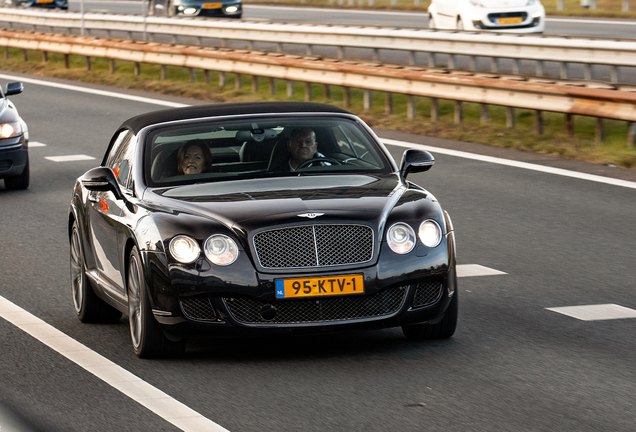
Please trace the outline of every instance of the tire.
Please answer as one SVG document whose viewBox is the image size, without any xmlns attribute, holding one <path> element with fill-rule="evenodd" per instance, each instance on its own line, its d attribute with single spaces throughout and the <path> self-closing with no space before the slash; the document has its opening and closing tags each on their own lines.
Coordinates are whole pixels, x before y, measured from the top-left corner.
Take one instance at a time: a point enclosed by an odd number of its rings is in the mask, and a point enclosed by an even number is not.
<svg viewBox="0 0 636 432">
<path fill-rule="evenodd" d="M 148 297 L 148 292 L 145 282 L 141 259 L 137 248 L 133 247 L 128 260 L 127 285 L 131 339 L 135 353 L 139 358 L 158 358 L 182 353 L 185 349 L 185 341 L 171 342 L 166 336 L 158 323 L 153 316 Z"/>
<path fill-rule="evenodd" d="M 406 338 L 410 340 L 422 340 L 445 339 L 450 338 L 454 333 L 456 329 L 458 316 L 458 294 L 455 268 L 449 276 L 454 284 L 455 291 L 448 307 L 441 321 L 435 324 L 419 324 L 401 327 Z"/>
<path fill-rule="evenodd" d="M 4 180 L 6 189 L 11 190 L 23 190 L 28 188 L 30 181 L 30 173 L 29 160 L 27 156 L 27 162 L 23 171 L 20 175 L 11 177 L 6 177 Z"/>
<path fill-rule="evenodd" d="M 464 26 L 463 20 L 460 18 L 462 17 L 458 17 L 456 25 L 456 29 L 462 31 L 463 31 L 465 27 Z"/>
<path fill-rule="evenodd" d="M 122 313 L 106 303 L 95 294 L 87 279 L 85 271 L 83 251 L 77 223 L 75 221 L 72 226 L 70 252 L 70 265 L 71 287 L 74 307 L 79 320 L 85 323 L 100 323 L 115 322 L 121 318 Z"/>
</svg>

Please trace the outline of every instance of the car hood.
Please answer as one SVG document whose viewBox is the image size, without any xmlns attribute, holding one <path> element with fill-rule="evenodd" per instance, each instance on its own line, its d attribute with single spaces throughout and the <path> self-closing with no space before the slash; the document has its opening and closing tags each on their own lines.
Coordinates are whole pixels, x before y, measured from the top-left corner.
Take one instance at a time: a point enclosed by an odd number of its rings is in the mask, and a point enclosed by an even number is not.
<svg viewBox="0 0 636 432">
<path fill-rule="evenodd" d="M 480 0 L 479 2 L 486 8 L 494 8 L 505 9 L 515 7 L 522 7 L 527 5 L 528 0 Z"/>
<path fill-rule="evenodd" d="M 160 195 L 160 204 L 174 209 L 218 220 L 230 228 L 248 232 L 261 227 L 300 223 L 304 223 L 312 219 L 317 222 L 352 221 L 365 222 L 376 225 L 384 220 L 406 189 L 397 174 L 385 175 L 347 175 L 282 177 L 267 179 L 240 180 L 228 182 L 207 183 L 152 190 L 152 194 Z"/>
</svg>

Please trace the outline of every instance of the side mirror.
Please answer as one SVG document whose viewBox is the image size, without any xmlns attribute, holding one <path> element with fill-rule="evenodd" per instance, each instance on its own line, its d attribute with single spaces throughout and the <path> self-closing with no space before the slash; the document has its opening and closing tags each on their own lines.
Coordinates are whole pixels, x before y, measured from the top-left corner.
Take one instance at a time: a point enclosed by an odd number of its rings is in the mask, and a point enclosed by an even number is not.
<svg viewBox="0 0 636 432">
<path fill-rule="evenodd" d="M 5 94 L 7 96 L 13 95 L 21 93 L 24 89 L 24 86 L 22 82 L 12 82 L 7 84 L 7 86 Z"/>
<path fill-rule="evenodd" d="M 117 200 L 123 200 L 124 198 L 118 183 L 112 170 L 106 167 L 97 167 L 86 172 L 80 179 L 81 184 L 90 191 L 111 191 Z"/>
<path fill-rule="evenodd" d="M 423 172 L 428 170 L 433 166 L 435 159 L 432 154 L 427 151 L 411 149 L 409 149 L 404 152 L 402 159 L 400 170 L 400 174 L 403 179 L 406 179 L 407 175 L 412 172 Z"/>
</svg>

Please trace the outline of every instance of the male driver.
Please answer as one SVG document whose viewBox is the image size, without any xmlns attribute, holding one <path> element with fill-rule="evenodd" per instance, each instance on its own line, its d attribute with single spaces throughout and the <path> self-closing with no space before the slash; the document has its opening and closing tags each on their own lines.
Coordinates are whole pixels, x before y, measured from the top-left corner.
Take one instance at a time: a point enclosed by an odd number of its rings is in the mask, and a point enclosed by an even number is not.
<svg viewBox="0 0 636 432">
<path fill-rule="evenodd" d="M 317 145 L 315 132 L 310 128 L 306 127 L 302 128 L 294 129 L 291 133 L 287 144 L 287 148 L 290 154 L 288 166 L 289 171 L 295 171 L 304 162 L 312 158 L 325 157 L 321 153 L 317 152 Z M 328 161 L 315 162 L 320 165 L 331 165 Z"/>
</svg>

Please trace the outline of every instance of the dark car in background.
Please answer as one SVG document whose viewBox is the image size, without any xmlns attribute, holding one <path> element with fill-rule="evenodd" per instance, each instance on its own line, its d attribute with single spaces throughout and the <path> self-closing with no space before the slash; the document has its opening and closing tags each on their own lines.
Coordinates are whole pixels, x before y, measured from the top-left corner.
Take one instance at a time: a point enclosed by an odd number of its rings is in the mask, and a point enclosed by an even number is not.
<svg viewBox="0 0 636 432">
<path fill-rule="evenodd" d="M 371 129 L 361 119 L 340 108 L 318 103 L 265 102 L 187 107 L 144 114 L 124 122 L 111 139 L 100 167 L 91 169 L 78 178 L 73 190 L 68 222 L 72 295 L 76 312 L 82 322 L 115 321 L 127 313 L 134 350 L 139 357 L 154 357 L 183 350 L 188 336 L 243 335 L 267 335 L 279 333 L 341 331 L 351 329 L 401 327 L 408 339 L 441 339 L 454 335 L 458 314 L 454 229 L 448 214 L 430 192 L 406 179 L 410 173 L 427 171 L 435 161 L 429 152 L 407 149 L 399 166 Z M 308 146 L 314 154 L 293 168 L 291 158 L 294 146 Z"/>
<path fill-rule="evenodd" d="M 15 6 L 32 7 L 51 9 L 58 8 L 64 10 L 68 10 L 68 0 L 3 0 L 5 5 L 15 4 Z"/>
<path fill-rule="evenodd" d="M 172 16 L 177 15 L 211 17 L 226 17 L 240 19 L 242 16 L 242 0 L 227 0 L 211 1 L 189 0 L 149 0 L 149 13 L 152 15 L 163 15 Z"/>
<path fill-rule="evenodd" d="M 15 106 L 7 97 L 21 93 L 24 87 L 21 82 L 8 83 L 4 93 L 0 87 L 0 179 L 4 179 L 6 189 L 24 189 L 28 188 L 30 179 L 28 146 L 29 135 L 27 125 L 20 116 Z"/>
</svg>

